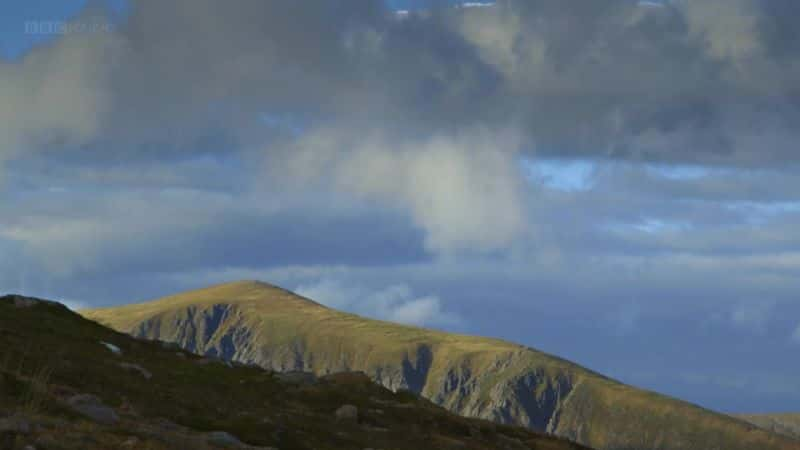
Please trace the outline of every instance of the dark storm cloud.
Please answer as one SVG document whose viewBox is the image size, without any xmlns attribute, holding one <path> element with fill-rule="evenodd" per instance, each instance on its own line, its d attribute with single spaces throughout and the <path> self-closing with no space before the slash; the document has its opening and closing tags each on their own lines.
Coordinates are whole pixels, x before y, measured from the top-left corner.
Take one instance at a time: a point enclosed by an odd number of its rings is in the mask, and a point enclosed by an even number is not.
<svg viewBox="0 0 800 450">
<path fill-rule="evenodd" d="M 500 1 L 497 7 L 468 11 L 456 20 L 464 36 L 482 50 L 482 55 L 504 74 L 504 90 L 516 113 L 542 151 L 554 154 L 568 152 L 643 160 L 688 161 L 750 165 L 773 164 L 797 157 L 792 137 L 797 124 L 796 88 L 798 51 L 779 51 L 792 36 L 775 37 L 768 32 L 785 17 L 767 1 L 673 1 L 661 7 L 645 6 L 633 1 L 585 2 L 540 1 Z M 754 136 L 773 135 L 770 145 L 758 145 Z"/>
<path fill-rule="evenodd" d="M 591 2 L 540 0 L 505 0 L 488 7 L 430 9 L 400 17 L 378 1 L 240 1 L 236 3 L 140 0 L 133 3 L 128 20 L 106 33 L 66 35 L 16 61 L 0 65 L 0 90 L 9 94 L 0 109 L 0 160 L 43 159 L 81 173 L 147 164 L 173 165 L 177 171 L 198 158 L 240 163 L 239 186 L 291 186 L 279 179 L 314 179 L 319 190 L 333 189 L 408 211 L 412 221 L 427 234 L 426 249 L 442 253 L 471 247 L 491 251 L 509 246 L 525 227 L 518 157 L 522 154 L 761 167 L 796 164 L 800 108 L 797 99 L 798 55 L 784 17 L 790 4 L 751 0 L 665 2 L 661 7 L 630 0 Z M 493 224 L 493 218 L 501 218 L 490 241 L 481 230 Z M 485 192 L 475 188 L 477 180 L 493 188 Z M 194 186 L 215 177 L 199 177 Z M 20 95 L 33 89 L 35 97 Z"/>
<path fill-rule="evenodd" d="M 291 116 L 308 128 L 332 119 L 354 133 L 369 127 L 425 135 L 476 126 L 516 126 L 527 138 L 526 148 L 549 154 L 579 154 L 644 160 L 689 161 L 724 164 L 770 165 L 797 158 L 794 144 L 799 117 L 797 84 L 800 50 L 791 12 L 797 7 L 789 1 L 734 0 L 729 2 L 675 0 L 656 7 L 629 0 L 594 2 L 539 0 L 501 0 L 493 7 L 445 9 L 418 12 L 401 19 L 377 1 L 165 2 L 134 1 L 129 19 L 113 32 L 84 37 L 67 36 L 47 49 L 34 49 L 25 66 L 3 68 L 2 86 L 20 82 L 10 71 L 46 73 L 34 60 L 75 59 L 75 48 L 81 48 L 82 70 L 50 75 L 59 79 L 43 103 L 58 99 L 63 90 L 90 90 L 75 104 L 86 105 L 85 122 L 66 121 L 70 114 L 54 112 L 36 128 L 20 134 L 25 137 L 58 129 L 79 146 L 95 147 L 94 158 L 102 158 L 121 151 L 156 159 L 169 152 L 190 152 L 204 135 L 226 135 L 219 152 L 253 147 L 267 148 L 273 133 L 259 121 L 259 114 Z M 765 134 L 770 140 L 768 145 L 756 144 Z"/>
</svg>

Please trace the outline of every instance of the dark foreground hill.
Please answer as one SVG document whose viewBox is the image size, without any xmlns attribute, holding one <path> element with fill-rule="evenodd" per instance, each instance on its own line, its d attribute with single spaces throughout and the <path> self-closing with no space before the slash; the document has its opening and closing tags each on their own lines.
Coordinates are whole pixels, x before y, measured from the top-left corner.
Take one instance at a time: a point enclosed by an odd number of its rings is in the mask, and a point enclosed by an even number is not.
<svg viewBox="0 0 800 450">
<path fill-rule="evenodd" d="M 333 310 L 279 288 L 258 282 L 237 282 L 194 291 L 147 303 L 83 312 L 88 317 L 135 336 L 174 342 L 189 351 L 282 371 L 294 370 L 311 371 L 321 375 L 345 371 L 362 371 L 391 390 L 408 389 L 460 415 L 491 420 L 497 423 L 518 425 L 547 432 L 603 450 L 800 450 L 799 442 L 765 431 L 743 421 L 664 396 L 627 386 L 564 360 L 520 345 L 492 339 L 457 335 L 371 320 Z"/>
<path fill-rule="evenodd" d="M 304 374 L 276 374 L 258 367 L 249 367 L 191 354 L 167 343 L 138 340 L 89 321 L 56 303 L 16 296 L 0 297 L 0 449 L 75 450 L 152 450 L 163 449 L 196 450 L 224 448 L 244 449 L 267 448 L 292 449 L 504 449 L 577 450 L 584 447 L 518 427 L 500 426 L 487 421 L 462 418 L 409 393 L 394 393 L 371 382 L 364 374 L 346 373 L 319 378 Z"/>
</svg>

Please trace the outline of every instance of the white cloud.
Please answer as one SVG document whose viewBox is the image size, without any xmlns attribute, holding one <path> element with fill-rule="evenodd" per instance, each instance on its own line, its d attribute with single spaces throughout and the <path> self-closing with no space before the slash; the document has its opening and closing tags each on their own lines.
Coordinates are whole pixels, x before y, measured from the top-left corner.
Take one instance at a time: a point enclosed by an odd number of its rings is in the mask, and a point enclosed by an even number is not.
<svg viewBox="0 0 800 450">
<path fill-rule="evenodd" d="M 215 214 L 230 213 L 233 209 L 232 200 L 225 195 L 200 191 L 163 189 L 151 193 L 141 192 L 106 193 L 96 197 L 82 197 L 80 193 L 67 193 L 60 196 L 30 196 L 38 207 L 8 216 L 0 224 L 0 239 L 21 244 L 30 260 L 38 262 L 50 277 L 66 277 L 85 271 L 98 270 L 117 254 L 123 254 L 132 249 L 141 248 L 142 242 L 152 242 L 166 233 L 196 229 L 210 223 L 215 223 Z M 81 203 L 78 198 L 92 198 L 91 202 Z M 0 213 L 5 212 L 5 208 L 0 208 Z"/>
<path fill-rule="evenodd" d="M 396 306 L 389 317 L 391 321 L 408 324 L 423 325 L 427 323 L 444 322 L 452 322 L 451 317 L 443 312 L 441 302 L 437 297 L 428 296 L 415 299 Z"/>
<path fill-rule="evenodd" d="M 68 308 L 73 311 L 77 311 L 82 309 L 86 309 L 91 308 L 89 304 L 85 302 L 72 300 L 61 300 L 60 302 Z"/>
<path fill-rule="evenodd" d="M 294 144 L 287 165 L 280 166 L 281 174 L 303 184 L 314 181 L 341 191 L 385 203 L 408 211 L 414 223 L 426 232 L 426 248 L 439 254 L 463 251 L 490 251 L 507 248 L 526 228 L 526 214 L 522 191 L 523 178 L 517 157 L 520 145 L 516 134 L 509 132 L 492 132 L 485 129 L 468 131 L 453 135 L 438 135 L 419 141 L 411 139 L 394 140 L 383 134 L 353 136 L 330 129 L 311 133 Z"/>
<path fill-rule="evenodd" d="M 294 290 L 298 294 L 314 300 L 333 308 L 347 311 L 377 319 L 417 326 L 444 326 L 457 324 L 461 322 L 461 318 L 456 314 L 445 311 L 441 299 L 432 295 L 416 297 L 409 286 L 404 284 L 393 285 L 377 290 L 372 290 L 361 287 L 347 285 L 332 279 L 324 279 L 314 283 L 299 286 Z"/>
<path fill-rule="evenodd" d="M 495 5 L 495 3 L 493 2 L 466 2 L 459 5 L 457 5 L 457 7 L 468 8 L 473 8 L 490 7 Z"/>
<path fill-rule="evenodd" d="M 0 163 L 13 157 L 21 152 L 56 142 L 63 146 L 85 143 L 99 133 L 103 116 L 109 110 L 110 104 L 108 84 L 114 56 L 121 48 L 120 42 L 111 33 L 103 38 L 90 37 L 86 35 L 72 34 L 56 41 L 53 45 L 38 48 L 26 55 L 21 62 L 0 62 Z"/>
</svg>

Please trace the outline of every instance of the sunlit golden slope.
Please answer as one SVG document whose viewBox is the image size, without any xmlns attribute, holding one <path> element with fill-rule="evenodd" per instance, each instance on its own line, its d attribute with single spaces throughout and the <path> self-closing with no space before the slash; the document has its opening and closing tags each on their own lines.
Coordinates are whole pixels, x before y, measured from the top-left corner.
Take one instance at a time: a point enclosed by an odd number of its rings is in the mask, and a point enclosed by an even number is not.
<svg viewBox="0 0 800 450">
<path fill-rule="evenodd" d="M 667 397 L 626 386 L 557 357 L 501 340 L 459 335 L 371 320 L 330 309 L 280 288 L 259 282 L 243 281 L 193 291 L 142 304 L 84 311 L 83 315 L 119 330 L 138 336 L 175 342 L 193 352 L 215 355 L 279 370 L 306 370 L 322 374 L 350 370 L 363 371 L 390 389 L 410 389 L 461 415 L 479 417 L 554 433 L 599 449 L 800 450 L 798 442 L 764 431 L 750 424 Z"/>
</svg>

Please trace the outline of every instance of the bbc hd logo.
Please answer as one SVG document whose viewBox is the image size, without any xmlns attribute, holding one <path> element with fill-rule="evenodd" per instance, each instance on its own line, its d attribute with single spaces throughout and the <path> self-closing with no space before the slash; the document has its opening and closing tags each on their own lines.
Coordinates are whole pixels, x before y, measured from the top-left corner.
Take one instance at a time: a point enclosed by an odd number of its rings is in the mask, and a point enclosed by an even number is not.
<svg viewBox="0 0 800 450">
<path fill-rule="evenodd" d="M 24 24 L 24 30 L 25 34 L 34 35 L 59 35 L 78 34 L 107 33 L 113 31 L 113 24 L 105 20 L 64 21 L 56 20 L 42 20 L 38 21 L 26 21 Z"/>
</svg>

